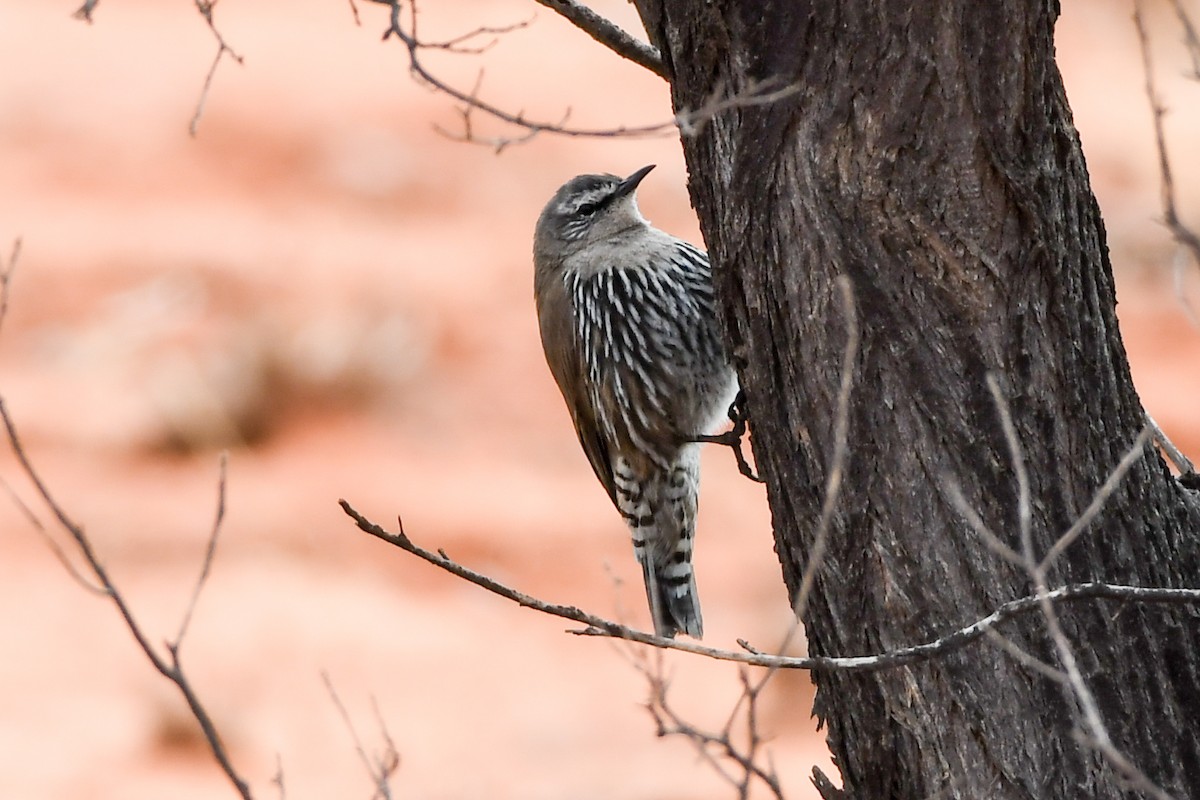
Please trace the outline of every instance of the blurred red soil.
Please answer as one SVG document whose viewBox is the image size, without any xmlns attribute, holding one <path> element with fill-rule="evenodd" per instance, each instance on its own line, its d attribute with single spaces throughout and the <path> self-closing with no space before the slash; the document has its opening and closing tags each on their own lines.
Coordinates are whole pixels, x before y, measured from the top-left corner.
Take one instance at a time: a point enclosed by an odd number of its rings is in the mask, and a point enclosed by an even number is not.
<svg viewBox="0 0 1200 800">
<path fill-rule="evenodd" d="M 25 240 L 0 341 L 0 388 L 32 458 L 57 498 L 86 529 L 156 644 L 174 635 L 196 577 L 216 504 L 217 451 L 230 447 L 227 513 L 215 564 L 181 655 L 257 797 L 274 797 L 271 779 L 281 765 L 288 798 L 370 796 L 371 786 L 319 675 L 327 670 L 371 753 L 382 747 L 370 703 L 374 696 L 402 757 L 396 792 L 404 797 L 627 798 L 721 796 L 725 786 L 683 741 L 656 739 L 643 703 L 647 684 L 613 643 L 563 635 L 563 624 L 498 600 L 359 533 L 335 504 L 342 497 L 385 526 L 401 514 L 412 538 L 539 596 L 644 623 L 643 595 L 620 523 L 592 478 L 541 358 L 531 301 L 529 239 L 540 205 L 566 176 L 659 163 L 640 204 L 658 225 L 698 241 L 676 140 L 565 140 L 545 136 L 501 155 L 439 136 L 430 125 L 457 130 L 452 103 L 411 83 L 399 47 L 378 42 L 385 18 L 376 7 L 361 7 L 362 29 L 339 3 L 222 3 L 216 20 L 246 65 L 221 64 L 196 140 L 186 127 L 215 46 L 201 20 L 184 5 L 102 0 L 92 27 L 70 19 L 70 4 L 0 2 L 0 241 Z M 73 582 L 13 502 L 0 503 L 0 798 L 232 797 L 180 700 L 142 658 L 110 606 Z M 1160 225 L 1156 168 L 1132 27 L 1125 11 L 1068 1 L 1060 34 L 1061 60 L 1111 239 L 1127 353 L 1147 407 L 1184 450 L 1199 456 L 1200 334 L 1172 292 L 1173 248 Z M 480 61 L 436 59 L 465 86 L 485 62 L 489 98 L 538 118 L 557 118 L 568 105 L 578 126 L 662 121 L 669 117 L 665 87 L 542 12 L 530 28 L 508 35 Z M 710 644 L 732 647 L 739 636 L 767 648 L 784 636 L 789 617 L 761 490 L 738 477 L 728 452 L 707 452 L 697 565 Z M 764 723 L 789 798 L 815 797 L 806 779 L 814 764 L 837 776 L 811 721 L 808 677 L 782 675 L 765 697 Z M 671 656 L 672 698 L 694 724 L 719 727 L 739 693 L 733 667 Z M 1196 219 L 1199 171 L 1197 89 L 1174 75 L 1160 75 L 1174 109 L 1169 121 L 1184 218 Z M 457 3 L 457 14 L 429 15 L 429 37 L 528 17 L 528 2 Z M 7 453 L 1 475 L 47 526 L 51 518 Z M 1177 39 L 1165 18 L 1157 22 L 1165 65 Z M 1183 294 L 1200 306 L 1200 279 L 1188 265 Z M 598 6 L 634 27 L 627 3 Z"/>
</svg>

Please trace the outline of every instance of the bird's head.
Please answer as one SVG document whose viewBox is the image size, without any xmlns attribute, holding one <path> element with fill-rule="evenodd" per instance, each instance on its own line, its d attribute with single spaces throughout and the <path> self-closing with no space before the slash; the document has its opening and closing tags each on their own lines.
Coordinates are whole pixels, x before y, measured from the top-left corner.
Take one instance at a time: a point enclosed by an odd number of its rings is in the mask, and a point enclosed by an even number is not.
<svg viewBox="0 0 1200 800">
<path fill-rule="evenodd" d="M 536 226 L 534 248 L 535 262 L 539 271 L 563 267 L 566 259 L 586 248 L 630 229 L 645 226 L 647 222 L 637 207 L 635 191 L 639 183 L 655 166 L 649 165 L 624 178 L 609 174 L 590 174 L 577 176 L 561 186 L 542 211 Z"/>
</svg>

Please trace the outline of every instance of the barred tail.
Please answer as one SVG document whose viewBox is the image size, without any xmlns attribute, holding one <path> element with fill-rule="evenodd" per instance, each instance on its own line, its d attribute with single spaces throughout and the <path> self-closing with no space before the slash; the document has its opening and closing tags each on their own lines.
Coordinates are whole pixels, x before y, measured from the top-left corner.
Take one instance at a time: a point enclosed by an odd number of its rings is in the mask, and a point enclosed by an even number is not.
<svg viewBox="0 0 1200 800">
<path fill-rule="evenodd" d="M 642 568 L 647 596 L 656 635 L 670 638 L 681 632 L 698 639 L 702 636 L 703 627 L 692 563 L 692 555 L 695 526 L 698 461 L 695 451 L 689 450 L 681 454 L 666 470 L 640 476 L 621 458 L 614 473 L 617 505 L 631 532 L 636 557 Z"/>
<path fill-rule="evenodd" d="M 642 561 L 645 584 L 656 635 L 672 639 L 679 631 L 697 639 L 703 638 L 703 623 L 694 574 L 690 560 L 673 560 L 665 564 L 653 564 L 648 558 Z M 687 557 L 690 558 L 690 541 L 681 540 L 681 546 L 686 541 L 688 549 Z M 684 555 L 677 550 L 676 557 Z"/>
</svg>

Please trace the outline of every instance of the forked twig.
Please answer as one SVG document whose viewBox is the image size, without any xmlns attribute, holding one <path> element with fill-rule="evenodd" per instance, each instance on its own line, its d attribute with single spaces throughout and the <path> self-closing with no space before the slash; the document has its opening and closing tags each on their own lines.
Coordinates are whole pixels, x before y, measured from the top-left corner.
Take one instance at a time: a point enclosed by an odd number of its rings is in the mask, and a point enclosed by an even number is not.
<svg viewBox="0 0 1200 800">
<path fill-rule="evenodd" d="M 243 800 L 253 800 L 248 783 L 236 770 L 209 714 L 184 672 L 179 659 L 179 641 L 165 645 L 170 659 L 164 657 L 151 643 L 123 596 L 100 561 L 91 543 L 80 526 L 72 520 L 54 498 L 27 456 L 4 402 L 0 398 L 0 414 L 13 452 L 24 471 L 51 512 L 76 545 L 103 592 L 112 602 L 143 653 L 157 671 L 176 686 L 201 728 L 204 738 L 218 764 Z"/>
<path fill-rule="evenodd" d="M 1062 668 L 1064 691 L 1077 702 L 1082 717 L 1084 730 L 1077 735 L 1078 739 L 1098 751 L 1130 786 L 1159 800 L 1172 800 L 1170 795 L 1152 781 L 1112 742 L 1095 697 L 1082 675 L 1073 648 L 1062 627 L 1047 586 L 1046 573 L 1049 566 L 1097 515 L 1129 469 L 1144 453 L 1151 429 L 1147 425 L 1139 434 L 1133 447 L 1110 474 L 1088 508 L 1060 538 L 1040 562 L 1035 555 L 1032 539 L 1032 499 L 1023 450 L 1007 401 L 994 374 L 988 374 L 987 380 L 1009 450 L 1018 485 L 1018 518 L 1021 563 L 1034 586 L 1038 605 Z"/>
<path fill-rule="evenodd" d="M 321 677 L 329 695 L 344 723 L 351 737 L 358 755 L 372 781 L 375 791 L 371 799 L 392 800 L 390 780 L 400 766 L 400 756 L 382 718 L 377 702 L 372 696 L 373 709 L 384 741 L 384 752 L 374 760 L 367 754 L 348 712 L 337 693 L 328 672 L 321 671 Z"/>
<path fill-rule="evenodd" d="M 473 111 L 478 110 L 490 116 L 527 131 L 523 136 L 512 138 L 497 137 L 485 140 L 471 136 L 456 137 L 462 141 L 483 143 L 500 150 L 519 141 L 526 141 L 544 131 L 572 137 L 614 137 L 662 135 L 673 125 L 665 124 L 598 129 L 571 128 L 564 125 L 527 119 L 523 112 L 512 113 L 483 100 L 478 94 L 481 76 L 477 80 L 471 92 L 465 92 L 446 82 L 426 67 L 419 53 L 429 46 L 420 37 L 418 30 L 418 8 L 416 0 L 407 0 L 409 11 L 405 25 L 404 0 L 371 0 L 390 9 L 390 23 L 383 36 L 384 40 L 394 37 L 407 49 L 410 72 L 422 82 L 460 102 L 460 115 L 468 122 Z"/>
<path fill-rule="evenodd" d="M 390 23 L 382 38 L 397 38 L 407 50 L 410 73 L 420 82 L 459 101 L 458 112 L 463 124 L 463 133 L 454 135 L 435 125 L 439 132 L 457 141 L 485 145 L 499 152 L 512 145 L 526 142 L 544 132 L 571 137 L 603 138 L 663 136 L 677 130 L 684 136 L 696 136 L 706 122 L 722 112 L 735 108 L 770 104 L 802 92 L 807 86 L 799 82 L 779 86 L 775 80 L 751 81 L 741 91 L 727 92 L 722 82 L 698 108 L 681 110 L 670 119 L 659 123 L 598 129 L 567 127 L 570 110 L 565 111 L 558 123 L 527 118 L 523 111 L 514 113 L 484 100 L 480 97 L 481 70 L 472 90 L 464 91 L 442 79 L 425 65 L 420 54 L 422 50 L 439 49 L 462 53 L 480 52 L 480 48 L 464 48 L 461 43 L 481 35 L 500 33 L 519 27 L 522 23 L 506 28 L 480 28 L 443 42 L 427 42 L 419 36 L 417 0 L 370 0 L 390 9 Z M 536 0 L 555 11 L 613 51 L 663 77 L 667 74 L 657 50 L 627 34 L 617 26 L 576 0 Z M 472 122 L 475 110 L 525 132 L 515 136 L 479 136 Z M 352 3 L 352 8 L 357 21 L 357 7 Z"/>
<path fill-rule="evenodd" d="M 193 116 L 189 124 L 189 133 L 193 138 L 197 135 L 200 121 L 203 114 L 216 71 L 223 58 L 227 56 L 240 65 L 244 63 L 244 58 L 229 45 L 214 23 L 213 12 L 218 0 L 194 0 L 195 6 L 205 21 L 216 41 L 218 48 L 212 63 L 206 75 L 195 109 Z"/>
<path fill-rule="evenodd" d="M 784 796 L 778 776 L 772 764 L 760 764 L 760 754 L 765 742 L 759 729 L 758 708 L 762 687 L 751 682 L 744 666 L 738 669 L 743 692 L 724 725 L 716 730 L 705 730 L 684 719 L 668 701 L 669 683 L 664 674 L 660 650 L 652 667 L 647 653 L 640 651 L 630 656 L 634 665 L 647 679 L 651 691 L 646 706 L 655 724 L 658 737 L 681 736 L 692 744 L 700 758 L 737 791 L 738 800 L 747 800 L 755 783 L 761 783 L 778 800 L 783 800 Z M 734 766 L 736 771 L 727 767 L 726 761 Z M 742 728 L 740 735 L 736 728 Z"/>
<path fill-rule="evenodd" d="M 1158 95 L 1155 83 L 1149 36 L 1143 16 L 1142 0 L 1134 0 L 1134 19 L 1143 65 L 1145 93 L 1151 108 L 1161 179 L 1161 199 L 1163 210 L 1163 221 L 1178 244 L 1189 251 L 1195 264 L 1200 267 L 1200 235 L 1182 223 L 1178 214 L 1174 182 L 1166 145 L 1163 120 L 1167 112 Z M 1194 64 L 1200 64 L 1200 45 L 1192 44 L 1197 41 L 1195 31 L 1183 10 L 1176 1 L 1177 13 L 1183 22 Z"/>
</svg>

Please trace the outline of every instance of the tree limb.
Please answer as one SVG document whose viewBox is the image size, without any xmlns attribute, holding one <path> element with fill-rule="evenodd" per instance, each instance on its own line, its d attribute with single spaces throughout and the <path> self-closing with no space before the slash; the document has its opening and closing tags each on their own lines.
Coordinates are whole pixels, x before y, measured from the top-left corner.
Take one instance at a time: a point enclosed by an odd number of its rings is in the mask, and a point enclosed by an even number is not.
<svg viewBox="0 0 1200 800">
<path fill-rule="evenodd" d="M 659 52 L 656 48 L 633 37 L 614 23 L 576 0 L 535 0 L 540 4 L 556 12 L 598 42 L 624 58 L 638 64 L 662 78 L 669 79 Z"/>
<path fill-rule="evenodd" d="M 0 398 L 0 414 L 10 445 L 19 463 L 43 500 L 76 545 L 104 594 L 111 600 L 137 644 L 155 669 L 176 686 L 201 728 L 204 737 L 219 766 L 243 800 L 253 800 L 249 784 L 236 770 L 210 716 L 183 670 L 179 656 L 180 640 L 167 643 L 166 648 L 169 658 L 164 657 L 151 643 L 123 596 L 107 572 L 82 528 L 70 518 L 49 491 L 26 454 L 2 398 Z M 220 521 L 220 514 L 212 531 L 209 549 L 214 545 Z M 197 595 L 208 573 L 205 569 L 195 590 Z M 219 506 L 223 506 L 224 483 L 220 487 Z M 180 629 L 180 638 L 186 631 L 186 624 Z"/>
<path fill-rule="evenodd" d="M 449 558 L 443 551 L 432 552 L 417 545 L 404 533 L 402 523 L 398 533 L 389 532 L 360 514 L 346 500 L 339 500 L 339 505 L 361 530 L 454 575 L 521 606 L 587 626 L 570 632 L 580 635 L 607 637 L 635 642 L 655 647 L 691 653 L 713 659 L 781 669 L 863 672 L 891 669 L 932 659 L 957 650 L 979 639 L 1001 623 L 1041 608 L 1042 602 L 1062 602 L 1088 600 L 1110 600 L 1154 604 L 1200 606 L 1200 588 L 1166 588 L 1133 586 L 1096 582 L 1073 584 L 1006 602 L 987 616 L 932 641 L 870 656 L 832 657 L 820 656 L 792 657 L 773 655 L 755 650 L 744 643 L 745 652 L 719 649 L 688 641 L 662 638 L 586 612 L 576 607 L 550 603 L 518 591 L 488 576 L 470 569 Z"/>
</svg>

